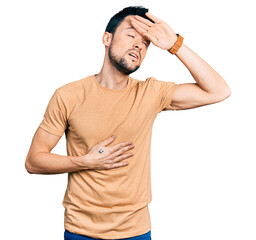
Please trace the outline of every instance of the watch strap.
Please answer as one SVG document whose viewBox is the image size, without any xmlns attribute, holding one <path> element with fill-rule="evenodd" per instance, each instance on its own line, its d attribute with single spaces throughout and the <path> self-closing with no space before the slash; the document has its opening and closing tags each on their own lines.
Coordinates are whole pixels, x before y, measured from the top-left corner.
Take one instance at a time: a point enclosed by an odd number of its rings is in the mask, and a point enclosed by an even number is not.
<svg viewBox="0 0 256 240">
<path fill-rule="evenodd" d="M 168 51 L 169 52 L 172 54 L 176 54 L 181 46 L 182 46 L 183 40 L 184 39 L 180 34 L 176 34 L 177 38 L 178 36 L 177 40 L 174 44 Z"/>
</svg>

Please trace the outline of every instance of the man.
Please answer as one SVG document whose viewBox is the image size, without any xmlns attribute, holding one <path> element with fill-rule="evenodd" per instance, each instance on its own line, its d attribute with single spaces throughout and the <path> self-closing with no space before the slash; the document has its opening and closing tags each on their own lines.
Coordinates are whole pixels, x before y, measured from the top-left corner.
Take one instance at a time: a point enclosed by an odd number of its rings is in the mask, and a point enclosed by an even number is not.
<svg viewBox="0 0 256 240">
<path fill-rule="evenodd" d="M 44 174 L 55 174 L 68 172 L 68 183 L 63 202 L 65 209 L 65 239 L 142 239 L 147 240 L 151 239 L 151 226 L 148 205 L 151 201 L 150 148 L 152 126 L 157 114 L 162 111 L 188 109 L 219 102 L 230 96 L 230 90 L 223 78 L 202 59 L 185 45 L 181 36 L 176 34 L 168 24 L 149 13 L 147 9 L 140 7 L 129 7 L 124 9 L 111 18 L 103 35 L 102 41 L 105 46 L 105 57 L 101 72 L 67 84 L 57 89 L 50 100 L 42 121 L 34 136 L 26 160 L 26 168 L 29 173 Z M 158 80 L 152 77 L 142 81 L 130 77 L 129 75 L 137 70 L 142 63 L 151 42 L 160 49 L 167 50 L 181 61 L 188 69 L 197 83 L 178 84 Z M 65 131 L 68 157 L 50 153 Z"/>
</svg>

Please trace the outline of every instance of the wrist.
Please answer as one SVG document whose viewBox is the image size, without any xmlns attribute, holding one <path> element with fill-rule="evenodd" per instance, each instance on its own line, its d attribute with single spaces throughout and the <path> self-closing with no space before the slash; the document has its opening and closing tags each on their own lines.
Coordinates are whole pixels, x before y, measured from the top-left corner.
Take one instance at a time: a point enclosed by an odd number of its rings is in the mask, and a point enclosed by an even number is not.
<svg viewBox="0 0 256 240">
<path fill-rule="evenodd" d="M 170 47 L 167 49 L 165 50 L 169 51 L 174 45 L 177 41 L 178 40 L 178 36 L 177 35 L 179 34 L 176 34 L 174 40 L 170 41 L 172 42 Z"/>
<path fill-rule="evenodd" d="M 184 39 L 181 35 L 177 34 L 176 33 L 177 39 L 176 41 L 170 49 L 168 49 L 168 53 L 169 52 L 172 54 L 176 54 L 179 50 L 183 43 L 183 39 Z"/>
<path fill-rule="evenodd" d="M 186 50 L 186 46 L 183 42 L 181 46 L 179 49 L 179 51 L 174 54 L 176 57 L 180 59 L 183 55 L 184 57 L 184 53 L 187 49 Z"/>
<path fill-rule="evenodd" d="M 70 158 L 73 163 L 74 164 L 78 166 L 80 170 L 85 170 L 90 169 L 89 163 L 89 159 L 87 153 L 86 155 L 80 156 L 70 156 Z"/>
</svg>

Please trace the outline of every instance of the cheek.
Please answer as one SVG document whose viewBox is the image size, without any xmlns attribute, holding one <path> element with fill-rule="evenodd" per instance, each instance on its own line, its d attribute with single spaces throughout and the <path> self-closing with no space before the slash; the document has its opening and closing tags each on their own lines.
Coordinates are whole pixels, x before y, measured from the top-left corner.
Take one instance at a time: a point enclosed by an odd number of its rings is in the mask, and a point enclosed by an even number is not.
<svg viewBox="0 0 256 240">
<path fill-rule="evenodd" d="M 117 42 L 113 44 L 113 48 L 116 53 L 120 55 L 124 55 L 128 50 L 132 48 L 127 42 L 126 40 L 126 42 L 121 40 L 120 42 Z"/>
</svg>

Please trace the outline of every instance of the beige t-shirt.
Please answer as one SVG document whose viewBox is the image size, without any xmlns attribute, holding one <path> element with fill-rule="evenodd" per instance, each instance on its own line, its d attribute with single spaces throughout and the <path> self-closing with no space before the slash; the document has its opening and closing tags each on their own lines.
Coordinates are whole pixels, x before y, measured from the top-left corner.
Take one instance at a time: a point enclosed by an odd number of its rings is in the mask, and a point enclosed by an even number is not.
<svg viewBox="0 0 256 240">
<path fill-rule="evenodd" d="M 106 170 L 86 170 L 68 173 L 68 183 L 63 202 L 65 210 L 64 226 L 68 231 L 78 234 L 86 235 L 93 238 L 114 239 L 134 237 L 145 233 L 151 230 L 151 224 L 148 206 L 152 199 L 151 186 L 150 153 L 152 128 L 154 120 L 160 111 L 173 110 L 170 106 L 174 92 L 178 84 L 171 82 L 159 81 L 152 77 L 142 81 L 129 77 L 127 86 L 122 89 L 110 89 L 102 86 L 96 79 L 95 75 L 91 75 L 80 80 L 68 83 L 56 90 L 50 99 L 42 121 L 40 127 L 53 134 L 60 136 L 65 132 L 67 147 L 67 154 L 73 156 L 79 156 L 87 154 L 94 145 L 115 134 L 116 138 L 109 146 L 125 141 L 131 141 L 136 147 L 127 152 L 134 152 L 133 156 L 124 160 L 129 162 L 128 166 Z"/>
</svg>

